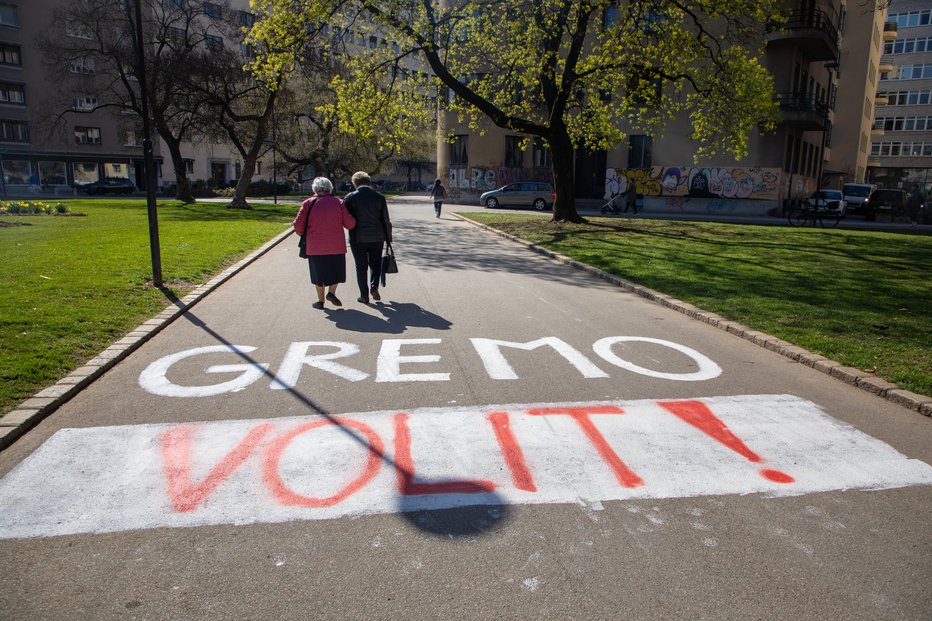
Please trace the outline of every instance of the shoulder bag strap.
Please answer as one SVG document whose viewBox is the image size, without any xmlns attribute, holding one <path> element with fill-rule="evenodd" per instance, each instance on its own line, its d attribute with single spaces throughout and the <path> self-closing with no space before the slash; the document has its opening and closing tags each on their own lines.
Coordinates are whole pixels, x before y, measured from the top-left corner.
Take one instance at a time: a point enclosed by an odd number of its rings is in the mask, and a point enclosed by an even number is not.
<svg viewBox="0 0 932 621">
<path fill-rule="evenodd" d="M 306 218 L 305 232 L 305 236 L 309 233 L 310 214 L 313 206 L 317 201 L 319 197 L 315 197 L 311 202 L 309 206 Z"/>
</svg>

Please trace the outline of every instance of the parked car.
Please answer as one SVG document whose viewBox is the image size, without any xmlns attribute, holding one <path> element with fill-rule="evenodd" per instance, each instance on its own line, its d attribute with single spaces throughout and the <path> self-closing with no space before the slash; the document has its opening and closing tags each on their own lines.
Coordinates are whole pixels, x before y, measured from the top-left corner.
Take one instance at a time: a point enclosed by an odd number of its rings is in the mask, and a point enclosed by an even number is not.
<svg viewBox="0 0 932 621">
<path fill-rule="evenodd" d="M 889 215 L 894 217 L 905 215 L 905 207 L 907 199 L 906 192 L 902 190 L 890 189 L 877 189 L 872 192 L 865 203 L 865 217 L 867 220 L 874 221 L 878 215 Z"/>
<path fill-rule="evenodd" d="M 812 207 L 824 208 L 836 213 L 843 219 L 846 214 L 847 205 L 842 192 L 843 191 L 831 189 L 819 189 L 806 200 L 806 204 Z"/>
<path fill-rule="evenodd" d="M 531 207 L 541 211 L 553 208 L 554 192 L 552 184 L 544 182 L 535 182 L 516 182 L 488 192 L 483 193 L 480 197 L 480 203 L 492 209 L 502 206 Z"/>
<path fill-rule="evenodd" d="M 858 214 L 865 212 L 865 202 L 872 192 L 876 189 L 876 185 L 863 183 L 850 183 L 842 185 L 842 193 L 847 204 L 847 212 Z"/>
<path fill-rule="evenodd" d="M 80 189 L 89 195 L 104 194 L 130 194 L 136 191 L 136 188 L 130 179 L 119 177 L 105 177 L 97 181 L 82 185 Z"/>
</svg>

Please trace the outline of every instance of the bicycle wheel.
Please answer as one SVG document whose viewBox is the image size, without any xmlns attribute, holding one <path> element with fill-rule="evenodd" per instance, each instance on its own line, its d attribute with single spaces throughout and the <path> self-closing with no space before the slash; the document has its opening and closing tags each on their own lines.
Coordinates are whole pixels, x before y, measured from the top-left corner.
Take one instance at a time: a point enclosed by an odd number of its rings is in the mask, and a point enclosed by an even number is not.
<svg viewBox="0 0 932 621">
<path fill-rule="evenodd" d="M 803 226 L 809 220 L 809 213 L 808 209 L 801 207 L 792 207 L 788 214 L 788 221 L 793 226 Z"/>
<path fill-rule="evenodd" d="M 839 213 L 835 212 L 825 212 L 818 215 L 821 226 L 834 228 L 837 227 L 841 218 Z"/>
</svg>

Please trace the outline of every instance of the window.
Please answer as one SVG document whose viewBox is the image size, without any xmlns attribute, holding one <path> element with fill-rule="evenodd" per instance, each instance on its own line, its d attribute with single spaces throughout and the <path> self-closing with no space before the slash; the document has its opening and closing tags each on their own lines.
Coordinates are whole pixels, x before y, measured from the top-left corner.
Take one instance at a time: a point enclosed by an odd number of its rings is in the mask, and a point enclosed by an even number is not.
<svg viewBox="0 0 932 621">
<path fill-rule="evenodd" d="M 603 30 L 608 30 L 614 27 L 618 21 L 618 5 L 613 3 L 603 9 L 602 18 L 602 26 Z"/>
<path fill-rule="evenodd" d="M 74 131 L 75 141 L 79 144 L 101 144 L 100 128 L 94 127 L 88 127 L 76 126 Z"/>
<path fill-rule="evenodd" d="M 505 136 L 505 167 L 518 168 L 523 167 L 523 161 L 522 138 L 517 136 Z"/>
<path fill-rule="evenodd" d="M 24 87 L 22 84 L 0 83 L 0 103 L 6 103 L 24 105 L 25 101 Z"/>
<path fill-rule="evenodd" d="M 126 129 L 122 131 L 122 143 L 124 147 L 136 147 L 141 146 L 141 138 L 135 129 Z"/>
<path fill-rule="evenodd" d="M 169 10 L 183 10 L 185 7 L 185 0 L 162 0 L 162 6 Z"/>
<path fill-rule="evenodd" d="M 932 19 L 932 9 L 925 9 L 925 10 L 888 14 L 887 21 L 894 21 L 898 24 L 898 29 L 930 24 L 930 19 Z"/>
<path fill-rule="evenodd" d="M 0 25 L 7 26 L 18 27 L 19 25 L 17 11 L 15 6 L 7 4 L 0 4 Z"/>
<path fill-rule="evenodd" d="M 468 135 L 455 135 L 451 147 L 451 154 L 450 163 L 457 165 L 468 165 L 468 160 L 467 145 L 468 139 Z"/>
<path fill-rule="evenodd" d="M 66 35 L 70 37 L 89 40 L 93 39 L 93 34 L 91 30 L 87 25 L 74 21 L 68 21 L 65 27 Z"/>
<path fill-rule="evenodd" d="M 22 66 L 21 53 L 21 49 L 19 46 L 0 43 L 0 65 Z"/>
<path fill-rule="evenodd" d="M 256 17 L 255 15 L 249 12 L 245 11 L 238 11 L 238 20 L 239 24 L 245 27 L 250 27 L 254 24 Z"/>
<path fill-rule="evenodd" d="M 533 166 L 539 168 L 552 168 L 552 154 L 550 149 L 541 137 L 535 137 L 533 148 Z"/>
<path fill-rule="evenodd" d="M 19 142 L 29 142 L 28 128 L 27 124 L 21 121 L 5 120 L 0 120 L 0 141 Z"/>
<path fill-rule="evenodd" d="M 39 161 L 39 180 L 42 185 L 64 185 L 67 183 L 66 168 L 66 163 L 62 161 Z"/>
<path fill-rule="evenodd" d="M 184 161 L 185 166 L 185 170 L 187 174 L 194 174 L 194 164 L 195 160 L 186 158 Z"/>
<path fill-rule="evenodd" d="M 79 58 L 72 62 L 71 69 L 71 73 L 86 74 L 93 74 L 96 70 L 96 61 L 92 58 Z"/>
<path fill-rule="evenodd" d="M 73 107 L 75 110 L 88 111 L 92 111 L 96 109 L 98 105 L 98 98 L 95 96 L 88 95 L 80 97 L 74 99 L 73 103 Z"/>
<path fill-rule="evenodd" d="M 211 35 L 206 35 L 205 40 L 207 47 L 211 49 L 221 49 L 223 46 L 223 41 L 222 37 Z"/>
<path fill-rule="evenodd" d="M 223 13 L 222 6 L 209 2 L 205 2 L 203 6 L 205 15 L 211 18 L 218 19 L 222 19 Z"/>
<path fill-rule="evenodd" d="M 82 162 L 78 162 L 73 164 L 73 176 L 75 184 L 82 185 L 99 180 L 98 163 Z"/>
<path fill-rule="evenodd" d="M 122 163 L 104 163 L 104 177 L 113 177 L 128 178 L 128 167 Z"/>
<path fill-rule="evenodd" d="M 186 41 L 187 35 L 185 29 L 174 27 L 169 27 L 166 29 L 166 33 L 169 39 L 176 42 L 182 42 Z"/>
<path fill-rule="evenodd" d="M 27 184 L 32 173 L 32 167 L 30 162 L 26 160 L 12 160 L 4 159 L 2 163 L 2 169 L 4 182 L 8 184 Z"/>
</svg>

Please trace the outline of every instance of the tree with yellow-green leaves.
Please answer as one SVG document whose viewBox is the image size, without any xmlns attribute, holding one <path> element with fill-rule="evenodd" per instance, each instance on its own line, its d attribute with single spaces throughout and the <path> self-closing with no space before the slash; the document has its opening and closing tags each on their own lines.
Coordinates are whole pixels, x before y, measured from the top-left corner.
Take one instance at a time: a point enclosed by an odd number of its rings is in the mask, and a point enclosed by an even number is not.
<svg viewBox="0 0 932 621">
<path fill-rule="evenodd" d="M 251 0 L 259 19 L 248 36 L 269 49 L 250 67 L 259 74 L 289 71 L 295 47 L 305 46 L 324 24 L 331 34 L 355 36 L 368 31 L 382 33 L 393 45 L 354 49 L 351 60 L 352 78 L 335 78 L 333 109 L 345 130 L 391 144 L 422 128 L 435 103 L 478 131 L 483 117 L 509 131 L 543 139 L 551 149 L 555 192 L 554 221 L 579 221 L 574 198 L 574 149 L 608 149 L 625 141 L 630 132 L 660 137 L 669 121 L 686 116 L 691 122 L 695 159 L 723 152 L 739 158 L 746 154 L 750 133 L 771 128 L 778 117 L 771 77 L 758 61 L 763 56 L 764 26 L 779 21 L 782 3 L 776 0 L 703 0 L 691 2 L 646 0 Z M 378 118 L 392 127 L 384 136 L 373 135 Z"/>
</svg>

